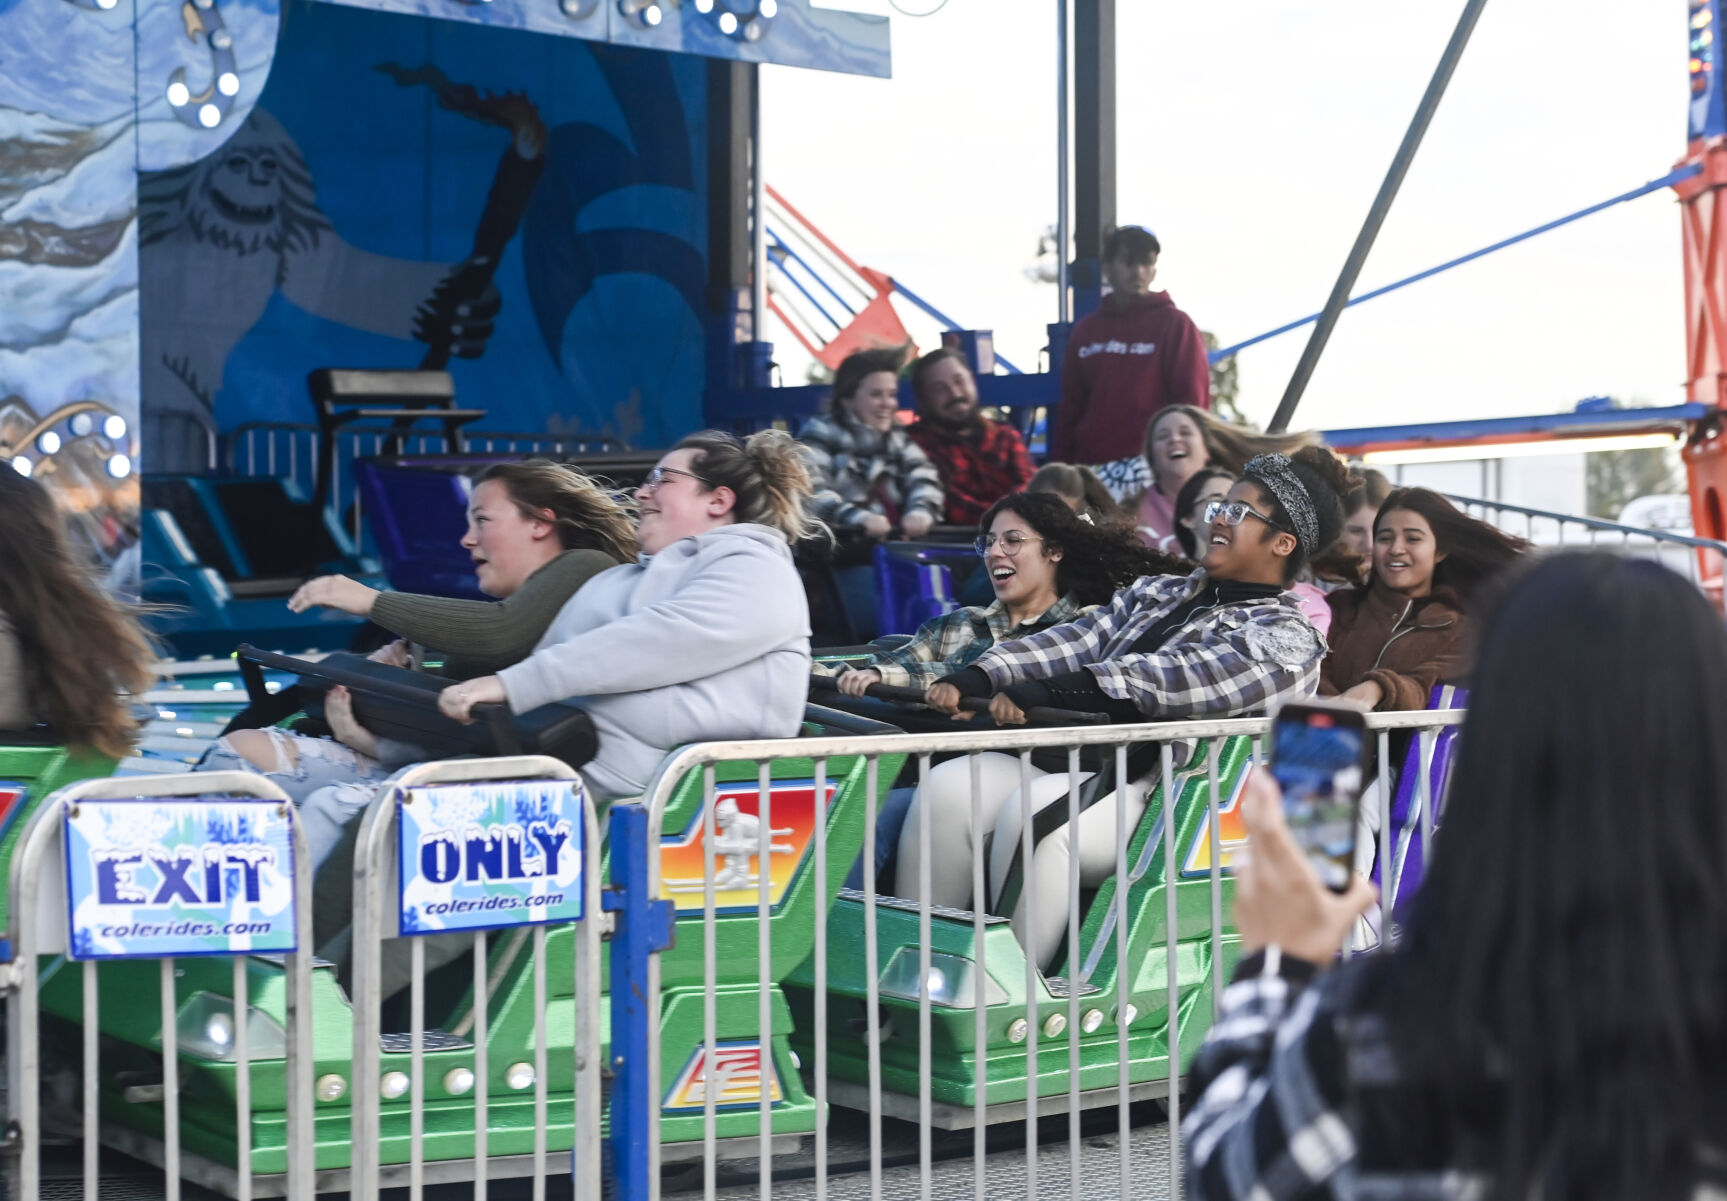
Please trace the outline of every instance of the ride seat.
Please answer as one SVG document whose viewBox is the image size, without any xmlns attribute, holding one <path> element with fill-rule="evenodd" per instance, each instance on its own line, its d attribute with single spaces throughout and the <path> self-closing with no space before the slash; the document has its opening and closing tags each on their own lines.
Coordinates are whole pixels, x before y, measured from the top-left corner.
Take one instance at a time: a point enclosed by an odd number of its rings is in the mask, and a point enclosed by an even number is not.
<svg viewBox="0 0 1727 1201">
<path fill-rule="evenodd" d="M 472 490 L 467 476 L 455 471 L 367 459 L 355 463 L 355 478 L 367 522 L 389 583 L 398 591 L 478 600 L 491 599 L 479 590 L 470 555 L 459 545 L 467 530 L 467 508 Z"/>
<path fill-rule="evenodd" d="M 874 552 L 878 614 L 877 621 L 879 634 L 912 634 L 925 621 L 958 608 L 957 592 L 965 577 L 978 566 L 978 558 L 970 545 L 898 542 L 879 545 Z"/>
</svg>

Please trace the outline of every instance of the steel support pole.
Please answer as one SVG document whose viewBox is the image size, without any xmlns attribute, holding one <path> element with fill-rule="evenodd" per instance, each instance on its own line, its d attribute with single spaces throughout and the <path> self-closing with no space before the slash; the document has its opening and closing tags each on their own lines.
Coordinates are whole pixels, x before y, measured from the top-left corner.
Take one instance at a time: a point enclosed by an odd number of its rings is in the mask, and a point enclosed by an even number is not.
<svg viewBox="0 0 1727 1201">
<path fill-rule="evenodd" d="M 1058 194 L 1056 239 L 1057 249 L 1058 322 L 1065 324 L 1071 320 L 1071 306 L 1069 268 L 1070 241 L 1069 172 L 1070 157 L 1069 138 L 1069 67 L 1068 0 L 1056 0 L 1058 32 L 1057 43 L 1057 151 L 1058 167 L 1057 190 Z"/>
<path fill-rule="evenodd" d="M 1097 308 L 1101 299 L 1103 245 L 1108 232 L 1117 224 L 1116 53 L 1116 0 L 1073 0 L 1073 215 L 1072 226 L 1071 315 L 1077 320 Z"/>
<path fill-rule="evenodd" d="M 751 132 L 750 139 L 752 204 L 751 213 L 751 303 L 753 340 L 759 343 L 767 341 L 766 323 L 767 303 L 766 279 L 767 253 L 765 178 L 763 168 L 763 106 L 759 64 L 752 67 L 755 82 L 751 90 Z"/>
<path fill-rule="evenodd" d="M 1487 0 L 1466 0 L 1465 7 L 1344 265 L 1268 429 L 1275 432 L 1286 431 L 1390 209 L 1471 36 Z"/>
</svg>

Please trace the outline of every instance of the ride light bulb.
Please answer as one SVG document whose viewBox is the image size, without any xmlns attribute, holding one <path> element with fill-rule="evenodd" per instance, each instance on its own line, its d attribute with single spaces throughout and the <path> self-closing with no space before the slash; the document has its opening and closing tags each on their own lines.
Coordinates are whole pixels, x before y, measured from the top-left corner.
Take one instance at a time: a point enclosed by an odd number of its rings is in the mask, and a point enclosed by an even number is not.
<svg viewBox="0 0 1727 1201">
<path fill-rule="evenodd" d="M 225 72 L 217 77 L 217 88 L 224 96 L 235 96 L 239 90 L 239 79 L 237 75 L 231 72 Z"/>
<path fill-rule="evenodd" d="M 111 415 L 104 420 L 102 428 L 105 436 L 111 441 L 119 441 L 125 437 L 128 429 L 125 419 L 118 415 Z"/>
<path fill-rule="evenodd" d="M 337 1074 L 329 1074 L 318 1078 L 315 1084 L 315 1094 L 318 1100 L 325 1102 L 334 1102 L 338 1100 L 346 1093 L 346 1083 L 344 1078 Z"/>
<path fill-rule="evenodd" d="M 219 1048 L 226 1048 L 232 1045 L 235 1037 L 235 1024 L 232 1015 L 224 1013 L 218 1013 L 210 1016 L 205 1025 L 205 1035 L 209 1042 Z"/>
<path fill-rule="evenodd" d="M 724 12 L 719 16 L 718 24 L 720 31 L 727 36 L 735 34 L 738 28 L 738 18 L 730 12 Z"/>
<path fill-rule="evenodd" d="M 176 80 L 168 85 L 166 97 L 170 105 L 177 108 L 186 105 L 190 99 L 190 91 L 183 82 Z"/>
<path fill-rule="evenodd" d="M 380 1081 L 380 1093 L 386 1099 L 393 1100 L 401 1097 L 406 1094 L 410 1086 L 410 1077 L 405 1073 L 398 1071 L 392 1071 L 384 1074 Z"/>
<path fill-rule="evenodd" d="M 777 16 L 778 6 L 777 0 L 760 0 L 758 7 L 758 14 L 760 18 L 770 20 Z"/>
<path fill-rule="evenodd" d="M 695 8 L 698 13 L 705 15 L 712 12 L 714 5 L 714 0 L 695 0 Z"/>
<path fill-rule="evenodd" d="M 505 1073 L 505 1082 L 508 1087 L 514 1090 L 524 1090 L 533 1086 L 535 1082 L 535 1074 L 533 1066 L 523 1061 L 509 1066 Z"/>
<path fill-rule="evenodd" d="M 457 1067 L 449 1071 L 443 1079 L 443 1085 L 446 1093 L 452 1096 L 460 1096 L 465 1095 L 473 1089 L 476 1081 L 474 1073 L 466 1067 Z"/>
<path fill-rule="evenodd" d="M 11 460 L 12 467 L 21 475 L 28 478 L 33 474 L 33 465 L 31 461 L 21 455 Z"/>
<path fill-rule="evenodd" d="M 1007 1034 L 1010 1043 L 1017 1044 L 1022 1043 L 1026 1040 L 1030 1028 L 1026 1019 L 1022 1017 L 1013 1020 L 1008 1027 Z"/>
<path fill-rule="evenodd" d="M 662 10 L 658 4 L 651 4 L 642 10 L 641 17 L 644 24 L 649 27 L 657 27 L 661 22 L 663 18 Z"/>
<path fill-rule="evenodd" d="M 214 128 L 221 122 L 221 110 L 214 104 L 206 103 L 199 110 L 198 117 L 200 124 L 207 128 Z"/>
<path fill-rule="evenodd" d="M 51 430 L 43 433 L 38 437 L 36 444 L 38 451 L 44 455 L 53 455 L 61 448 L 62 442 L 60 435 Z"/>
<path fill-rule="evenodd" d="M 1097 1009 L 1091 1009 L 1084 1014 L 1080 1023 L 1082 1032 L 1088 1035 L 1096 1032 L 1102 1025 L 1104 1018 L 1102 1011 Z"/>
<path fill-rule="evenodd" d="M 1065 1031 L 1067 1026 L 1067 1017 L 1059 1012 L 1051 1015 L 1043 1024 L 1042 1031 L 1044 1036 L 1052 1039 L 1057 1037 Z"/>
</svg>

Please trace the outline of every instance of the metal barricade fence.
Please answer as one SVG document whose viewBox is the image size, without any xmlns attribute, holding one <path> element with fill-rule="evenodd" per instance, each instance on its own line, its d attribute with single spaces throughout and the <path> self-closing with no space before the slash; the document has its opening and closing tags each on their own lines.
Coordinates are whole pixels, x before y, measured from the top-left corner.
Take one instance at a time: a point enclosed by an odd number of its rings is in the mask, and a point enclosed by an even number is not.
<svg viewBox="0 0 1727 1201">
<path fill-rule="evenodd" d="M 639 805 L 612 804 L 606 890 L 596 809 L 566 765 L 538 756 L 428 763 L 402 773 L 370 803 L 353 844 L 351 1039 L 333 965 L 312 963 L 311 871 L 298 819 L 291 821 L 298 948 L 282 960 L 280 1077 L 251 1017 L 260 957 L 236 956 L 223 1035 L 232 1074 L 233 1131 L 208 1120 L 222 1089 L 201 1060 L 184 1060 L 177 1026 L 218 960 L 180 960 L 202 983 L 179 984 L 175 960 L 161 961 L 160 1078 L 128 1085 L 125 1115 L 99 1073 L 106 1029 L 95 964 L 83 962 L 82 1010 L 62 993 L 59 1014 L 82 1022 L 84 1196 L 99 1196 L 102 1144 L 161 1166 L 172 1198 L 182 1176 L 237 1198 L 344 1190 L 357 1198 L 469 1179 L 482 1199 L 492 1179 L 528 1175 L 539 1199 L 550 1176 L 573 1175 L 576 1198 L 657 1199 L 667 1165 L 687 1165 L 672 1187 L 709 1196 L 762 1196 L 909 1196 L 940 1196 L 1181 1196 L 1181 1073 L 1211 1023 L 1238 942 L 1227 921 L 1228 855 L 1239 842 L 1239 791 L 1268 727 L 1260 718 L 1079 728 L 855 735 L 700 744 L 673 753 Z M 580 805 L 580 917 L 464 931 L 472 947 L 403 935 L 410 890 L 398 848 L 430 845 L 423 802 L 480 790 L 574 782 Z M 71 951 L 57 849 L 66 813 L 97 798 L 251 796 L 284 801 L 272 784 L 241 772 L 87 781 L 49 797 L 22 836 L 10 873 L 12 960 L 7 967 L 10 1197 L 41 1196 L 42 1066 L 39 958 Z M 1369 715 L 1378 740 L 1377 836 L 1389 907 L 1406 850 L 1427 850 L 1443 775 L 1433 763 L 1462 710 Z M 876 811 L 906 765 L 920 785 L 939 772 L 955 809 L 941 816 L 941 864 L 931 804 L 914 807 L 912 900 L 877 895 Z M 984 847 L 996 813 L 1022 862 L 1024 914 L 1062 908 L 1057 952 L 1026 953 L 1027 921 L 934 903 L 933 893 L 988 896 L 1012 845 Z M 1001 802 L 1041 781 L 1039 797 L 1067 816 L 1066 842 L 1034 844 L 1034 829 Z M 510 842 L 475 808 L 467 848 L 519 866 L 528 835 Z M 385 1033 L 386 968 L 406 987 L 406 1033 Z M 1394 804 L 1392 738 L 1409 730 L 1414 746 Z M 283 1170 L 254 1173 L 253 1130 L 266 1131 Z M 187 1087 L 201 1153 L 182 1154 L 181 1091 Z M 1142 763 L 1130 749 L 1152 747 L 1145 788 L 1116 786 Z M 1074 851 L 1053 872 L 1036 868 L 1049 845 Z M 862 889 L 835 887 L 861 851 Z M 161 1138 L 139 1116 L 160 1100 Z M 139 1042 L 115 1044 L 135 1067 Z M 1086 792 L 1099 768 L 1114 777 Z"/>
<path fill-rule="evenodd" d="M 1267 720 L 1254 718 L 1081 728 L 838 736 L 696 744 L 672 754 L 641 801 L 648 813 L 649 893 L 670 896 L 702 938 L 699 966 L 686 945 L 649 965 L 649 1080 L 657 1083 L 636 1187 L 622 1194 L 633 1201 L 660 1197 L 662 1163 L 691 1160 L 699 1136 L 702 1196 L 742 1196 L 746 1190 L 725 1162 L 754 1161 L 755 1194 L 770 1198 L 780 1155 L 783 1197 L 1182 1196 L 1181 1071 L 1210 1026 L 1236 942 L 1226 922 L 1226 865 L 1244 772 L 1260 759 Z M 970 847 L 948 846 L 934 865 L 931 802 L 917 804 L 908 827 L 917 849 L 915 901 L 877 896 L 875 818 L 884 789 L 908 762 L 921 788 L 939 771 L 947 804 L 963 809 Z M 1405 818 L 1424 852 L 1433 832 L 1435 742 L 1464 712 L 1438 710 L 1367 716 L 1378 742 L 1379 860 L 1401 864 L 1393 821 L 1393 734 L 1412 730 L 1416 768 Z M 983 897 L 1000 876 L 1001 852 L 982 837 L 990 828 L 1020 843 L 1023 913 L 1017 920 L 931 902 L 933 871 L 944 871 L 943 891 Z M 1047 975 L 1021 944 L 1043 905 L 1064 904 L 1065 975 Z M 1066 813 L 1065 842 L 1033 844 L 1033 823 L 1011 817 L 1004 792 L 1034 793 Z M 1047 1178 L 1062 1165 L 1036 1119 L 1066 1115 L 1066 1181 Z M 1148 787 L 1125 787 L 1131 745 L 1156 747 Z M 1147 1101 L 1161 1101 L 1167 1118 L 1163 1133 L 1134 1139 Z M 1110 796 L 1085 809 L 1085 781 L 1100 768 L 1114 770 Z M 860 847 L 864 887 L 853 893 L 830 888 Z M 1062 877 L 1034 870 L 1049 845 L 1067 849 Z M 1032 753 L 1055 754 L 1066 766 L 1049 773 L 1032 764 Z M 1023 1121 L 1023 1156 L 1001 1152 Z M 962 1161 L 964 1130 L 971 1130 L 969 1184 Z M 1114 1138 L 1113 1166 L 1094 1144 Z M 917 1181 L 888 1178 L 916 1164 Z M 1114 854 L 1100 863 L 1099 834 Z M 1201 748 L 1185 763 L 1176 746 Z M 700 1039 L 689 1034 L 699 1004 Z M 940 818 L 950 838 L 956 813 Z"/>
<path fill-rule="evenodd" d="M 237 771 L 140 778 L 98 778 L 67 786 L 43 801 L 21 837 L 12 864 L 9 899 L 11 952 L 7 966 L 8 1197 L 33 1199 L 43 1195 L 43 1034 L 39 991 L 46 983 L 38 957 L 65 956 L 81 961 L 81 1091 L 82 1195 L 89 1200 L 101 1196 L 101 1147 L 106 1143 L 160 1168 L 165 1197 L 177 1200 L 184 1177 L 245 1201 L 255 1195 L 309 1197 L 313 1189 L 314 1158 L 311 1014 L 309 874 L 304 836 L 286 795 L 262 777 Z M 258 800 L 285 826 L 293 874 L 285 883 L 299 944 L 281 955 L 283 1020 L 255 1022 L 246 951 L 193 952 L 231 957 L 231 998 L 205 992 L 181 999 L 178 982 L 188 961 L 165 956 L 157 961 L 161 1013 L 159 1078 L 125 1086 L 123 1098 L 128 1105 L 161 1104 L 161 1138 L 104 1119 L 100 971 L 120 971 L 129 965 L 100 960 L 75 944 L 64 841 L 70 820 L 104 802 L 170 802 L 175 798 Z M 208 996 L 205 1030 L 216 1030 L 233 1070 L 234 1168 L 182 1150 L 180 1028 L 181 1007 Z M 284 1136 L 277 1150 L 285 1171 L 260 1177 L 253 1171 L 254 1092 L 268 1092 L 282 1115 Z M 158 813 L 130 831 L 133 849 L 162 837 Z M 273 1027 L 282 1035 L 279 1052 L 255 1054 L 250 1042 Z M 208 865 L 191 885 L 192 859 L 181 860 L 178 886 L 190 894 L 203 885 Z M 215 866 L 218 894 L 223 871 L 234 865 L 224 859 Z M 69 970 L 66 960 L 50 960 L 50 971 Z M 135 849 L 122 862 L 142 861 Z M 266 1061 L 280 1059 L 279 1073 Z"/>
<path fill-rule="evenodd" d="M 491 1179 L 531 1176 L 534 1201 L 544 1201 L 549 1170 L 552 1081 L 571 1099 L 558 1105 L 557 1127 L 569 1134 L 571 1159 L 556 1173 L 573 1177 L 576 1199 L 599 1199 L 602 1179 L 601 937 L 608 924 L 601 909 L 601 842 L 594 807 L 573 770 L 558 760 L 531 755 L 425 763 L 400 773 L 374 799 L 360 824 L 354 858 L 352 1112 L 350 1196 L 359 1201 L 378 1197 L 380 1188 L 406 1186 L 413 1201 L 419 1201 L 427 1183 L 473 1180 L 475 1198 L 484 1199 Z M 472 960 L 470 1007 L 451 1030 L 426 1030 L 427 938 L 400 929 L 413 865 L 398 863 L 399 826 L 406 805 L 426 802 L 425 790 L 464 784 L 482 791 L 525 782 L 575 782 L 580 806 L 580 919 L 558 928 L 537 920 L 505 927 L 494 921 L 439 936 L 447 953 L 453 940 L 470 938 Z M 389 939 L 407 943 L 409 1016 L 406 1036 L 383 1034 L 379 1016 L 384 997 L 383 952 Z M 467 1126 L 440 1126 L 437 1154 L 427 1156 L 427 1052 L 462 1061 L 442 1072 L 440 1105 Z M 482 815 L 461 818 L 468 857 L 479 847 L 504 861 L 525 855 Z M 554 931 L 571 945 L 568 1004 L 548 1005 L 549 941 Z M 505 1136 L 529 1131 L 530 1153 L 492 1155 L 493 1112 L 507 1113 Z M 382 1072 L 380 1061 L 384 1045 L 410 1053 L 408 1071 Z M 494 1013 L 493 1003 L 513 975 L 515 1005 Z M 500 1066 L 492 1053 L 518 1047 L 527 1057 Z M 511 1101 L 532 1088 L 531 1122 Z M 407 1094 L 407 1113 L 391 1106 L 387 1131 L 383 1101 L 396 1102 Z M 384 1145 L 401 1143 L 405 1118 L 407 1163 Z M 553 1061 L 551 1045 L 568 1046 L 568 1060 Z M 531 975 L 531 996 L 523 998 L 521 971 Z M 464 881 L 479 879 L 470 861 Z M 528 1030 L 521 1030 L 523 1008 L 528 1008 Z M 549 861 L 540 880 L 552 877 Z M 507 807 L 520 798 L 501 797 Z"/>
</svg>

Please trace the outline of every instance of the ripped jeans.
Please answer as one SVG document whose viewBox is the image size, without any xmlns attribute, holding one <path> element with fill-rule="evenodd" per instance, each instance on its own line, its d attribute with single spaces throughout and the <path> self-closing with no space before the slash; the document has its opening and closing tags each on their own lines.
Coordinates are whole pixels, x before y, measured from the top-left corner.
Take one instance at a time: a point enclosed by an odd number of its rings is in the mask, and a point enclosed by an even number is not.
<svg viewBox="0 0 1727 1201">
<path fill-rule="evenodd" d="M 298 808 L 314 873 L 340 841 L 346 824 L 365 810 L 378 789 L 393 773 L 377 760 L 333 740 L 308 737 L 272 727 L 266 731 L 277 761 L 272 769 L 261 768 L 237 753 L 225 736 L 216 742 L 194 770 L 199 772 L 237 770 L 259 773 L 282 789 Z"/>
</svg>

